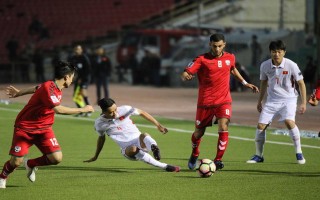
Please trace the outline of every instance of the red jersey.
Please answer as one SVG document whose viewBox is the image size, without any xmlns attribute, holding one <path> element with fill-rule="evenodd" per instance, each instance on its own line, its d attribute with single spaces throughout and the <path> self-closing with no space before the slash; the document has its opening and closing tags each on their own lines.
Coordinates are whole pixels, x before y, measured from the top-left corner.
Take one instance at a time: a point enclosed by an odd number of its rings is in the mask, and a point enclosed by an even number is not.
<svg viewBox="0 0 320 200">
<path fill-rule="evenodd" d="M 226 52 L 225 51 L 221 57 L 214 57 L 210 52 L 200 55 L 191 62 L 185 70 L 187 72 L 191 74 L 196 74 L 197 72 L 199 86 L 198 99 L 198 106 L 213 106 L 232 102 L 230 91 L 230 72 L 235 66 L 235 56 L 232 54 Z"/>
<path fill-rule="evenodd" d="M 317 100 L 320 100 L 320 84 L 315 90 L 315 96 Z"/>
<path fill-rule="evenodd" d="M 55 113 L 53 109 L 56 106 L 60 105 L 62 95 L 62 91 L 58 88 L 54 81 L 48 81 L 41 84 L 32 96 L 26 106 L 21 110 L 16 119 L 15 123 L 15 127 L 20 128 L 27 131 L 27 132 L 36 134 L 41 132 L 43 129 L 50 128 L 54 122 L 54 115 Z"/>
</svg>

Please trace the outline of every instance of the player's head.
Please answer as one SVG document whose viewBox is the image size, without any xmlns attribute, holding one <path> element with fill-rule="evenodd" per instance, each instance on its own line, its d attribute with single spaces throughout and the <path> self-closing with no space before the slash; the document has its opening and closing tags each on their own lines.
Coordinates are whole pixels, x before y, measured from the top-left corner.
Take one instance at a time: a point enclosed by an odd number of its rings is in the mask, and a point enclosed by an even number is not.
<svg viewBox="0 0 320 200">
<path fill-rule="evenodd" d="M 57 61 L 55 65 L 55 77 L 53 77 L 57 80 L 64 80 L 64 87 L 67 88 L 69 87 L 72 82 L 74 76 L 76 71 L 76 67 L 72 64 L 68 62 L 61 61 Z"/>
<path fill-rule="evenodd" d="M 269 45 L 269 48 L 272 60 L 274 65 L 280 65 L 286 52 L 286 46 L 284 42 L 280 40 L 275 40 L 277 41 L 271 41 Z"/>
<path fill-rule="evenodd" d="M 216 57 L 218 57 L 222 56 L 223 52 L 224 49 L 226 44 L 224 35 L 219 33 L 215 33 L 210 36 L 210 40 L 209 44 L 211 51 L 212 55 Z"/>
<path fill-rule="evenodd" d="M 74 50 L 75 55 L 82 55 L 83 51 L 83 49 L 81 45 L 76 45 L 73 50 Z"/>
<path fill-rule="evenodd" d="M 117 107 L 114 100 L 110 98 L 104 98 L 99 100 L 98 105 L 99 105 L 101 109 L 103 114 L 104 114 L 106 118 L 115 118 L 117 115 Z"/>
</svg>

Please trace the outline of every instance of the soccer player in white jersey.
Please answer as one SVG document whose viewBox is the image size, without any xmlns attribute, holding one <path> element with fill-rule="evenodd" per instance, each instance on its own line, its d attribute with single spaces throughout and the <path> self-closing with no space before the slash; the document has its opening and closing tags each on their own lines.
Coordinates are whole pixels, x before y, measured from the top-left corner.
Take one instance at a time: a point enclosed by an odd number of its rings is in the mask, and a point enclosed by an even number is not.
<svg viewBox="0 0 320 200">
<path fill-rule="evenodd" d="M 104 98 L 99 101 L 99 105 L 102 109 L 102 113 L 99 118 L 96 119 L 94 127 L 98 135 L 99 134 L 95 155 L 90 159 L 83 162 L 91 162 L 96 161 L 104 145 L 105 141 L 105 136 L 108 135 L 112 139 L 120 146 L 122 155 L 130 160 L 140 160 L 146 163 L 163 169 L 169 172 L 180 172 L 180 167 L 176 166 L 169 165 L 158 161 L 161 159 L 160 150 L 156 142 L 149 134 L 145 133 L 141 133 L 137 127 L 130 118 L 130 116 L 135 115 L 139 115 L 146 119 L 155 125 L 161 133 L 165 134 L 169 131 L 165 127 L 160 124 L 156 119 L 146 112 L 137 108 L 134 108 L 130 106 L 121 106 L 117 107 L 114 100 L 109 98 Z M 153 157 L 147 152 L 153 151 Z"/>
<path fill-rule="evenodd" d="M 301 101 L 297 111 L 302 115 L 306 110 L 306 89 L 302 74 L 296 63 L 284 57 L 286 52 L 286 47 L 283 41 L 278 40 L 270 42 L 269 47 L 271 58 L 263 62 L 260 67 L 260 92 L 257 109 L 261 114 L 257 126 L 255 139 L 256 147 L 256 154 L 246 163 L 260 163 L 264 161 L 263 152 L 266 139 L 266 129 L 275 117 L 279 117 L 279 122 L 284 122 L 289 131 L 289 134 L 292 139 L 295 149 L 297 164 L 305 164 L 306 161 L 302 153 L 300 138 L 300 132 L 295 122 L 295 118 L 297 107 L 297 101 L 299 94 L 296 87 L 296 82 L 299 87 Z M 266 91 L 267 91 L 267 98 L 263 107 L 262 102 Z"/>
</svg>

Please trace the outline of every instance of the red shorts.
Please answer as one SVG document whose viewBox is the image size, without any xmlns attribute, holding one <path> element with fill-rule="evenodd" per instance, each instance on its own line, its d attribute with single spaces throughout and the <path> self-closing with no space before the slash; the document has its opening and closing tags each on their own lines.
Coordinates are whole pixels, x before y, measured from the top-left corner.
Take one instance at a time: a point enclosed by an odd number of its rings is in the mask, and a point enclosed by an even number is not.
<svg viewBox="0 0 320 200">
<path fill-rule="evenodd" d="M 9 152 L 10 155 L 18 157 L 22 157 L 26 155 L 27 154 L 29 149 L 32 145 L 36 145 L 39 150 L 44 154 L 49 154 L 54 152 L 61 151 L 60 145 L 59 145 L 57 140 L 55 137 L 53 130 L 50 128 L 45 130 L 40 134 L 33 134 L 29 133 L 24 130 L 17 128 L 15 128 L 11 148 Z"/>
<path fill-rule="evenodd" d="M 231 104 L 227 103 L 229 104 L 224 104 L 216 106 L 208 107 L 199 107 L 197 108 L 196 119 L 196 128 L 200 129 L 205 127 L 212 126 L 213 121 L 214 117 L 219 118 L 225 118 L 230 119 L 232 114 L 232 109 Z"/>
</svg>

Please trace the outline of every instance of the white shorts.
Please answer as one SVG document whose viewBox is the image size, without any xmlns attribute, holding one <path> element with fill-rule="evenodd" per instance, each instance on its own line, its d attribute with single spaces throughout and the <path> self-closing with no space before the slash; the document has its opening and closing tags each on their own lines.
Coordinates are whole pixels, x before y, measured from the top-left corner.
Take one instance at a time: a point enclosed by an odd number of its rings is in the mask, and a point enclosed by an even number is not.
<svg viewBox="0 0 320 200">
<path fill-rule="evenodd" d="M 279 122 L 282 122 L 287 119 L 295 121 L 296 112 L 297 104 L 296 102 L 276 103 L 272 102 L 267 102 L 264 106 L 260 115 L 260 117 L 258 122 L 263 124 L 267 124 L 271 123 L 273 119 L 279 116 Z"/>
<path fill-rule="evenodd" d="M 130 147 L 131 146 L 135 146 L 141 150 L 147 152 L 148 152 L 148 150 L 144 148 L 142 148 L 140 143 L 140 139 L 139 138 L 141 137 L 138 137 L 128 142 L 118 142 L 118 143 L 120 146 L 121 150 L 121 154 L 125 157 L 130 160 L 136 160 L 135 158 L 129 157 L 125 154 L 126 148 Z"/>
</svg>

